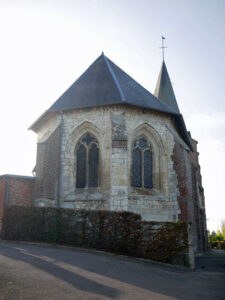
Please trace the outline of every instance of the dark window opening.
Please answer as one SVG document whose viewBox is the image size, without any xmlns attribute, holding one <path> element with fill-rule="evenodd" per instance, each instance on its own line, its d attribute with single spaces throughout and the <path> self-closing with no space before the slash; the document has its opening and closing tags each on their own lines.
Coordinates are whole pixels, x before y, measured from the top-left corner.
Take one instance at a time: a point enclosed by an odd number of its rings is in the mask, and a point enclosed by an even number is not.
<svg viewBox="0 0 225 300">
<path fill-rule="evenodd" d="M 86 150 L 84 146 L 82 145 L 80 145 L 77 152 L 77 170 L 76 177 L 77 181 L 76 183 L 76 187 L 80 188 L 84 188 L 86 183 Z"/>
<path fill-rule="evenodd" d="M 99 185 L 99 152 L 98 143 L 95 137 L 93 136 L 89 133 L 86 134 L 86 135 L 82 137 L 78 144 L 76 152 L 76 188 L 94 187 L 98 187 Z"/>
<path fill-rule="evenodd" d="M 137 148 L 133 150 L 133 171 L 132 169 L 133 177 L 133 186 L 137 187 L 141 187 L 141 175 L 142 171 L 141 158 L 141 151 Z"/>
<path fill-rule="evenodd" d="M 88 174 L 89 174 L 88 182 L 88 186 L 91 187 L 97 187 L 98 185 L 98 178 L 99 160 L 99 150 L 96 145 L 97 144 L 93 144 L 89 151 L 89 170 Z"/>
<path fill-rule="evenodd" d="M 153 166 L 152 153 L 150 144 L 145 137 L 140 137 L 139 139 L 135 140 L 133 144 L 132 157 L 132 185 L 135 187 L 152 188 L 153 186 L 153 176 L 152 172 Z"/>
</svg>

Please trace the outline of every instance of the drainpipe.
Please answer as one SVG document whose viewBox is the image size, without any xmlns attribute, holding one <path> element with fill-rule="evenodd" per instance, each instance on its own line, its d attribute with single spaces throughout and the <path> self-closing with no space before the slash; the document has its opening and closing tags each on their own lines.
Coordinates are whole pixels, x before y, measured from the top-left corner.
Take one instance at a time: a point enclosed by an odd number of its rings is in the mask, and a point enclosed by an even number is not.
<svg viewBox="0 0 225 300">
<path fill-rule="evenodd" d="M 64 112 L 60 111 L 60 118 L 61 116 L 60 125 L 60 130 L 59 147 L 59 152 L 58 163 L 59 161 L 58 170 L 58 177 L 57 194 L 57 208 L 60 208 L 61 200 L 61 168 L 62 158 L 61 160 L 62 144 L 63 128 L 63 113 Z"/>
<path fill-rule="evenodd" d="M 10 187 L 9 182 L 7 177 L 5 177 L 6 190 L 5 197 L 5 206 L 9 206 L 8 205 L 9 200 L 8 202 L 9 199 L 9 189 Z"/>
</svg>

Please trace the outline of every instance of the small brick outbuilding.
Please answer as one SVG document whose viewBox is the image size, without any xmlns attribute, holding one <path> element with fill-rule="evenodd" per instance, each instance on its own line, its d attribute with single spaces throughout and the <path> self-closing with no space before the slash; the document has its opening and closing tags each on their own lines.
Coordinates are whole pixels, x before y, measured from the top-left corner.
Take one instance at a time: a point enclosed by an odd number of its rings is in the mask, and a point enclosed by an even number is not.
<svg viewBox="0 0 225 300">
<path fill-rule="evenodd" d="M 4 208 L 7 205 L 12 205 L 31 206 L 34 204 L 34 200 L 35 196 L 34 197 L 35 185 L 35 177 L 30 176 L 12 175 L 10 174 L 0 175 L 0 230 L 1 232 L 2 220 L 3 216 Z"/>
</svg>

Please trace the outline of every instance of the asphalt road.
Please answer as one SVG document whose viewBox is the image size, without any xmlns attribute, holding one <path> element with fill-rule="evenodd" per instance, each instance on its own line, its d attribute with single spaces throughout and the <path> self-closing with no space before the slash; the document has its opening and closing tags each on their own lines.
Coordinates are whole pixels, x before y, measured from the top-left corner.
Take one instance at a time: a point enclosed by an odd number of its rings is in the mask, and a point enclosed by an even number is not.
<svg viewBox="0 0 225 300">
<path fill-rule="evenodd" d="M 17 242 L 12 242 L 0 241 L 0 300 L 33 300 L 48 299 L 52 300 L 81 299 L 150 299 L 162 300 L 175 299 L 206 300 L 210 299 L 219 300 L 225 299 L 225 275 L 222 268 L 218 271 L 214 267 L 213 271 L 206 271 L 207 262 L 201 257 L 198 271 L 191 271 L 160 265 L 125 257 L 88 250 L 75 249 Z"/>
</svg>

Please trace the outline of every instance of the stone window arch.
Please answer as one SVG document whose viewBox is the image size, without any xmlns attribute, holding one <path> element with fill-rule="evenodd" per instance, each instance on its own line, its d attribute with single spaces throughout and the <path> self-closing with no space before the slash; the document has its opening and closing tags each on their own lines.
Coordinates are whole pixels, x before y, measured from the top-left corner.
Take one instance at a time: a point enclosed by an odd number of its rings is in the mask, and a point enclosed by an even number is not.
<svg viewBox="0 0 225 300">
<path fill-rule="evenodd" d="M 76 162 L 76 188 L 99 187 L 99 144 L 95 136 L 88 132 L 81 137 L 77 143 L 75 150 Z"/>
<path fill-rule="evenodd" d="M 132 145 L 132 186 L 135 187 L 142 188 L 146 188 L 150 189 L 153 188 L 153 156 L 152 149 L 150 141 L 146 136 L 142 135 L 135 139 Z"/>
</svg>

